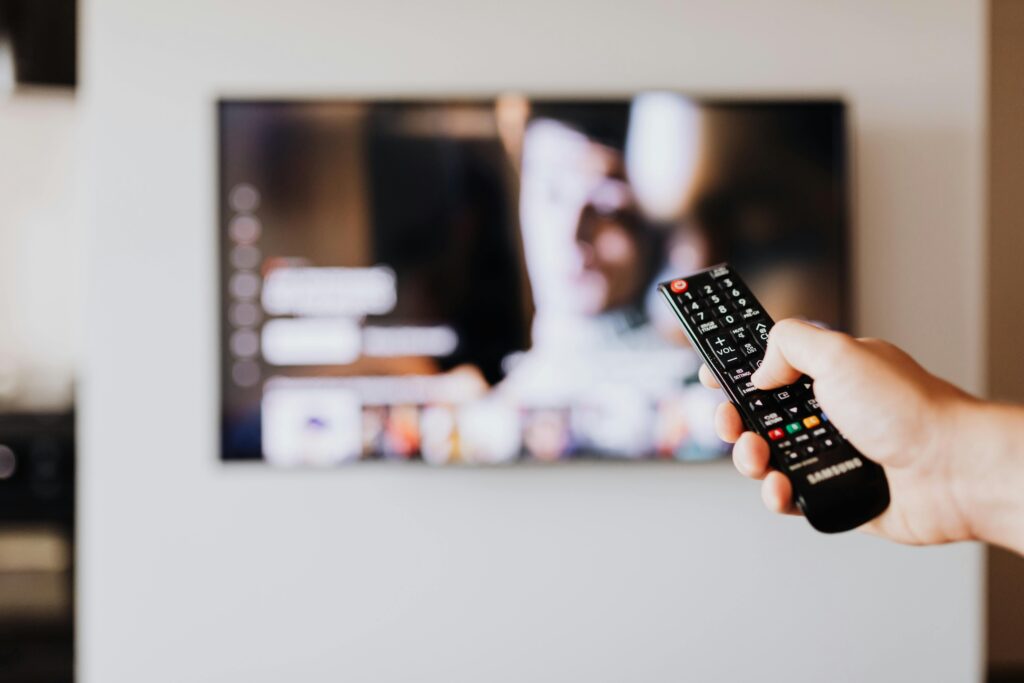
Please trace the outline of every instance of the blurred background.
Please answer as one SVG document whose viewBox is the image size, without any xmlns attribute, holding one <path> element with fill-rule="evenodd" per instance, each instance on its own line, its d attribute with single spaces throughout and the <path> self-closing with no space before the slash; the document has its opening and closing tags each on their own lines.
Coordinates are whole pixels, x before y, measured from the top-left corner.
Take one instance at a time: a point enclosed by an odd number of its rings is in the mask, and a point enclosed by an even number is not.
<svg viewBox="0 0 1024 683">
<path fill-rule="evenodd" d="M 980 546 L 910 549 L 855 535 L 822 538 L 800 521 L 766 516 L 750 483 L 737 476 L 708 428 L 716 396 L 694 384 L 695 359 L 652 289 L 658 281 L 726 259 L 736 264 L 776 318 L 794 314 L 903 345 L 929 368 L 977 393 L 1022 401 L 1020 232 L 1024 105 L 1024 5 L 1011 0 L 918 2 L 559 2 L 297 2 L 0 0 L 0 681 L 270 680 L 453 681 L 587 680 L 1024 681 L 1024 560 Z"/>
</svg>

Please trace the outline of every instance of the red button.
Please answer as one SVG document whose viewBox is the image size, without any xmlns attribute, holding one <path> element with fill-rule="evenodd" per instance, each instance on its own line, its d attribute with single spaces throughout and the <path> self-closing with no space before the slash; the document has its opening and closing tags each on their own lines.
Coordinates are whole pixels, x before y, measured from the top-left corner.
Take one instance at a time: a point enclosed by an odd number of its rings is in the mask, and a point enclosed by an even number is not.
<svg viewBox="0 0 1024 683">
<path fill-rule="evenodd" d="M 780 428 L 769 430 L 768 434 L 769 438 L 774 441 L 783 438 L 785 432 Z"/>
<path fill-rule="evenodd" d="M 688 287 L 688 283 L 684 280 L 678 279 L 671 282 L 670 287 L 671 291 L 675 293 L 681 293 L 686 291 Z"/>
</svg>

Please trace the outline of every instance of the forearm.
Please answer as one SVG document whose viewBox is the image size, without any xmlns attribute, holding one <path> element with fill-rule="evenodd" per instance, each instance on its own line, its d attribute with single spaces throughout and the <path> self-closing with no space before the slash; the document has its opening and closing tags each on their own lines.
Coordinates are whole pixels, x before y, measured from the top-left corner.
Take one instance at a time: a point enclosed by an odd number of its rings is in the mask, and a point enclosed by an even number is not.
<svg viewBox="0 0 1024 683">
<path fill-rule="evenodd" d="M 968 521 L 972 534 L 976 539 L 1002 546 L 1024 555 L 1024 407 L 986 402 L 971 399 L 958 408 L 956 417 L 952 418 L 953 433 L 949 446 L 955 450 L 948 461 L 958 463 L 951 477 L 955 502 Z"/>
</svg>

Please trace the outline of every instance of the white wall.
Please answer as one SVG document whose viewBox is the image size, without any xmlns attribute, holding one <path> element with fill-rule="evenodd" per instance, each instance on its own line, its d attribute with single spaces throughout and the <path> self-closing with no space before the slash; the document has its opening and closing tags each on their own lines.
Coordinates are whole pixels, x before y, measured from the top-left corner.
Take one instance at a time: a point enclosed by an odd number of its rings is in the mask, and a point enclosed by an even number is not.
<svg viewBox="0 0 1024 683">
<path fill-rule="evenodd" d="M 84 681 L 583 681 L 736 680 L 837 681 L 978 681 L 980 666 L 981 553 L 975 546 L 909 550 L 855 534 L 823 538 L 796 519 L 773 518 L 761 510 L 756 488 L 722 464 L 702 466 L 578 466 L 489 470 L 364 467 L 327 472 L 285 472 L 218 465 L 214 253 L 215 207 L 214 100 L 220 94 L 488 93 L 511 86 L 546 92 L 605 93 L 655 86 L 732 94 L 838 93 L 850 98 L 857 135 L 857 310 L 861 331 L 898 340 L 940 373 L 977 389 L 980 380 L 982 73 L 982 2 L 690 1 L 361 2 L 181 0 L 171 3 L 93 0 L 84 6 L 84 95 L 95 171 L 90 179 L 95 239 L 82 392 L 80 663 Z"/>
<path fill-rule="evenodd" d="M 79 351 L 82 298 L 82 248 L 81 220 L 78 208 L 78 111 L 72 90 L 31 88 L 5 91 L 0 73 L 0 410 L 66 410 L 72 403 L 72 381 Z"/>
</svg>

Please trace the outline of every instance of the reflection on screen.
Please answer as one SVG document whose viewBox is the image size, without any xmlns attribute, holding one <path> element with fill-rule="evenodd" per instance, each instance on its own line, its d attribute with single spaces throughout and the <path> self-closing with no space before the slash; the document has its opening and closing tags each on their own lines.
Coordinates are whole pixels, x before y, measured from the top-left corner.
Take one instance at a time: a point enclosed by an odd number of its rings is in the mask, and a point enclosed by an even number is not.
<svg viewBox="0 0 1024 683">
<path fill-rule="evenodd" d="M 699 102 L 669 93 L 645 93 L 630 99 L 594 101 L 531 100 L 517 95 L 477 101 L 222 102 L 220 109 L 220 221 L 222 312 L 222 454 L 225 459 L 262 459 L 278 465 L 329 465 L 366 460 L 423 461 L 430 463 L 502 463 L 590 458 L 696 460 L 724 453 L 712 430 L 712 413 L 719 398 L 695 381 L 699 361 L 654 289 L 655 283 L 727 259 L 739 269 L 774 316 L 800 315 L 834 325 L 843 324 L 845 173 L 843 108 L 832 102 Z"/>
</svg>

